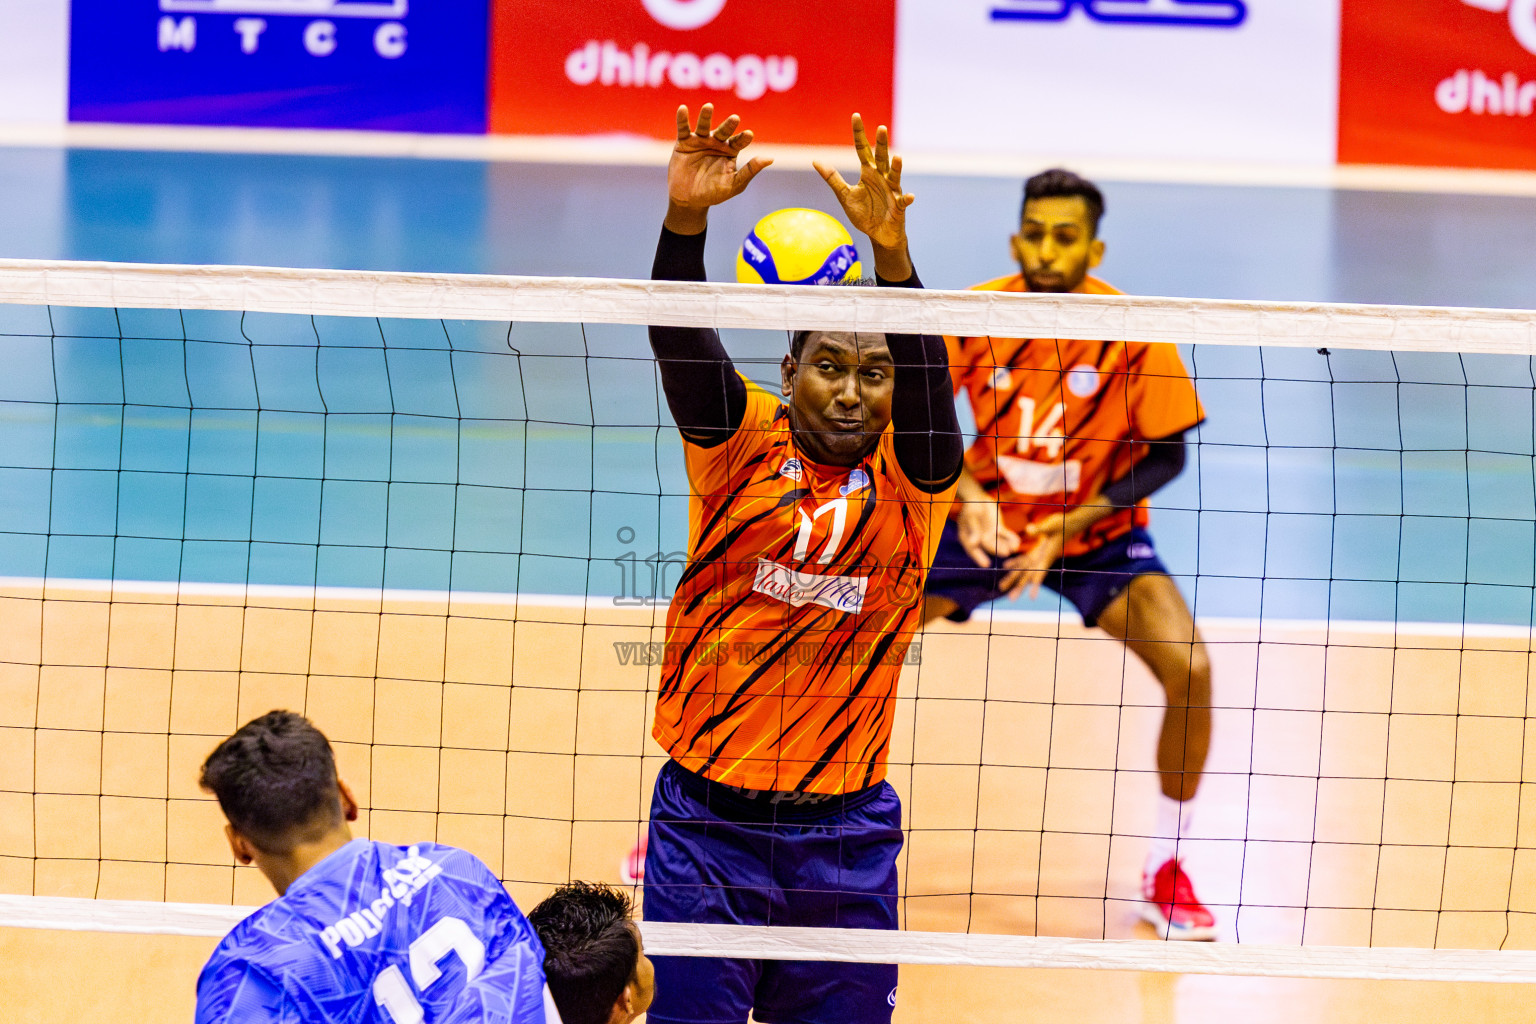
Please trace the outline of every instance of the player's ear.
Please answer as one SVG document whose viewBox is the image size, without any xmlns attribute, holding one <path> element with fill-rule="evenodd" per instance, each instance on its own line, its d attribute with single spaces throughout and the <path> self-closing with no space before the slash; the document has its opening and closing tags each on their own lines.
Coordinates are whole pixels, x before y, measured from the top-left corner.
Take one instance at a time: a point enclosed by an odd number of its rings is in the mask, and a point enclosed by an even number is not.
<svg viewBox="0 0 1536 1024">
<path fill-rule="evenodd" d="M 781 363 L 781 393 L 787 397 L 791 395 L 793 388 L 793 380 L 797 365 L 794 356 L 786 353 Z"/>
<path fill-rule="evenodd" d="M 338 778 L 337 783 L 339 798 L 344 820 L 351 822 L 357 821 L 359 816 L 359 805 L 352 792 L 346 782 Z"/>
<path fill-rule="evenodd" d="M 1016 232 L 1010 236 L 1010 252 L 1014 261 L 1022 265 L 1024 261 L 1023 254 L 1023 242 L 1020 234 Z"/>
<path fill-rule="evenodd" d="M 1105 252 L 1105 242 L 1100 238 L 1095 237 L 1091 242 L 1089 246 L 1088 259 L 1088 268 L 1091 269 L 1097 268 L 1101 263 Z"/>
<path fill-rule="evenodd" d="M 634 1009 L 636 994 L 635 982 L 631 980 L 621 992 L 610 1014 L 609 1024 L 625 1024 L 635 1019 L 638 1015 Z"/>
<path fill-rule="evenodd" d="M 242 865 L 251 865 L 254 860 L 254 851 L 249 841 L 230 824 L 226 824 L 224 828 L 225 834 L 232 853 L 237 862 Z"/>
</svg>

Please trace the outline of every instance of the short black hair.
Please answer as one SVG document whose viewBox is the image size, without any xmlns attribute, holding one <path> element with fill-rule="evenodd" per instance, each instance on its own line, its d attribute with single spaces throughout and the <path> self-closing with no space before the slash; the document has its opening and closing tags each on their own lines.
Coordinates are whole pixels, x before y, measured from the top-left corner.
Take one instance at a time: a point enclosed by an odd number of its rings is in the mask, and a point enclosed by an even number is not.
<svg viewBox="0 0 1536 1024">
<path fill-rule="evenodd" d="M 1035 175 L 1026 181 L 1020 215 L 1022 222 L 1027 204 L 1032 200 L 1048 198 L 1077 197 L 1082 199 L 1086 205 L 1092 233 L 1096 238 L 1106 207 L 1102 192 L 1093 182 L 1071 171 L 1059 168 L 1053 168 Z"/>
<path fill-rule="evenodd" d="M 790 342 L 790 353 L 793 358 L 798 361 L 810 336 L 818 332 L 811 330 L 798 330 L 791 333 Z M 866 277 L 846 280 L 835 283 L 834 287 L 874 287 L 877 283 L 874 278 Z"/>
<path fill-rule="evenodd" d="M 627 984 L 636 974 L 642 949 L 630 923 L 633 908 L 629 896 L 621 890 L 603 884 L 577 881 L 560 886 L 527 915 L 545 948 L 545 978 L 564 1024 L 606 1024 Z"/>
<path fill-rule="evenodd" d="M 229 823 L 266 853 L 280 854 L 342 821 L 334 754 L 327 738 L 302 715 L 276 709 L 248 723 L 223 742 L 205 759 L 199 779 L 201 788 L 215 795 Z"/>
</svg>

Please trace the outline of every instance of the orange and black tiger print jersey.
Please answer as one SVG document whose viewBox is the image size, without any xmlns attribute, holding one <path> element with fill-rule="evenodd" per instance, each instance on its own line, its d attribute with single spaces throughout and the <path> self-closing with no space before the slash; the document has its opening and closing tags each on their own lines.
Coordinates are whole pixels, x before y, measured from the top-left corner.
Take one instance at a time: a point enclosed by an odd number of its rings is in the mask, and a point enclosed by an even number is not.
<svg viewBox="0 0 1536 1024">
<path fill-rule="evenodd" d="M 772 395 L 751 386 L 744 418 L 728 440 L 713 447 L 683 443 L 691 488 L 689 558 L 668 610 L 666 655 L 652 734 L 679 764 L 718 782 L 755 789 L 839 794 L 870 786 L 884 779 L 898 676 L 914 631 L 921 625 L 923 586 L 955 488 L 929 494 L 909 480 L 898 465 L 889 427 L 872 453 L 854 468 L 818 465 L 798 454 L 786 408 Z"/>
<path fill-rule="evenodd" d="M 1006 526 L 1017 532 L 1046 515 L 1081 505 L 1124 474 L 1148 452 L 1146 442 L 1171 436 L 1198 425 L 1206 416 L 1174 344 L 1165 343 L 971 337 L 946 339 L 956 395 L 965 391 L 977 424 L 977 439 L 965 454 L 966 467 L 983 487 L 997 496 Z M 1064 556 L 1082 555 L 1150 520 L 1143 501 L 1133 507 L 1117 511 L 1065 543 Z M 1021 274 L 976 285 L 976 290 L 1028 291 Z M 1121 294 L 1103 282 L 1089 276 L 1075 291 L 1091 294 Z"/>
</svg>

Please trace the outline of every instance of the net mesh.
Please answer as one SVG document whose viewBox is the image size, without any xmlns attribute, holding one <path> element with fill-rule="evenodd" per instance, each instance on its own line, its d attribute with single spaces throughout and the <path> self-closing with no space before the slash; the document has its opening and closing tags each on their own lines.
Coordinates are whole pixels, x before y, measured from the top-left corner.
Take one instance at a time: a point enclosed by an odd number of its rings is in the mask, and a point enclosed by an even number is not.
<svg viewBox="0 0 1536 1024">
<path fill-rule="evenodd" d="M 688 482 L 641 323 L 719 324 L 740 369 L 773 380 L 789 326 L 848 326 L 1180 342 L 1207 413 L 1183 475 L 1154 497 L 1153 533 L 1201 628 L 1213 662 L 1215 740 L 1185 856 L 1228 941 L 1326 946 L 1536 949 L 1536 775 L 1530 679 L 1536 539 L 1536 327 L 1525 313 L 902 293 L 827 297 L 793 289 L 8 263 L 0 271 L 0 332 L 8 359 L 0 394 L 0 883 L 10 921 L 55 898 L 251 906 L 271 897 L 259 874 L 231 865 L 217 806 L 196 788 L 196 768 L 212 746 L 249 718 L 279 706 L 305 712 L 329 735 L 364 807 L 361 832 L 396 843 L 429 837 L 479 854 L 526 907 L 567 878 L 613 880 L 643 830 L 653 781 L 666 756 L 649 737 L 667 600 L 685 559 Z M 1135 657 L 1049 598 L 929 629 L 910 653 L 899 693 L 890 775 L 907 814 L 900 874 L 904 928 L 985 936 L 1152 937 L 1135 915 L 1157 781 L 1152 754 L 1164 697 Z"/>
</svg>

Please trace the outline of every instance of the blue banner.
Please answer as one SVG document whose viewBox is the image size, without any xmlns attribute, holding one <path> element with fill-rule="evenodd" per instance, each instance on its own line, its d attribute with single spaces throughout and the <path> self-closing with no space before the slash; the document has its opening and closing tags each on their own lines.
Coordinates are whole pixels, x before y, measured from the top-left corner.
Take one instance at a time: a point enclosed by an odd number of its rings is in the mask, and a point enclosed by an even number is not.
<svg viewBox="0 0 1536 1024">
<path fill-rule="evenodd" d="M 72 0 L 69 118 L 73 121 L 478 133 L 486 130 L 487 0 Z"/>
</svg>

